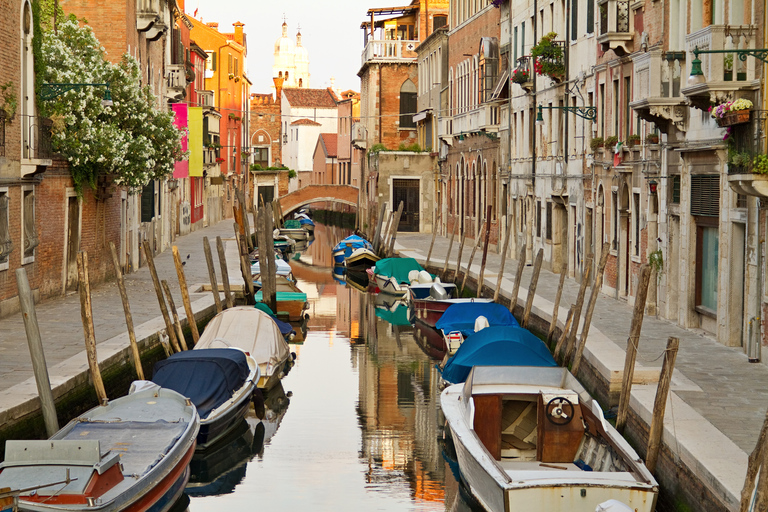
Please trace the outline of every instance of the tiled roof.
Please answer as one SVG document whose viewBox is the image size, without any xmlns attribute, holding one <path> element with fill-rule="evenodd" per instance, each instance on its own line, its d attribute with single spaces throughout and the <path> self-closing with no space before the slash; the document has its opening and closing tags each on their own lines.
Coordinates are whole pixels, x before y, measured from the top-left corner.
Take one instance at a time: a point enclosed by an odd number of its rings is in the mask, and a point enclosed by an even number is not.
<svg viewBox="0 0 768 512">
<path fill-rule="evenodd" d="M 291 122 L 291 126 L 301 125 L 314 126 L 321 126 L 321 124 L 310 119 L 306 118 L 302 118 L 295 121 Z"/>
<path fill-rule="evenodd" d="M 320 135 L 328 157 L 337 157 L 337 134 L 333 133 L 322 133 Z"/>
<path fill-rule="evenodd" d="M 285 88 L 284 87 L 283 92 L 292 107 L 305 107 L 332 108 L 336 107 L 336 101 L 333 93 L 326 89 Z"/>
</svg>

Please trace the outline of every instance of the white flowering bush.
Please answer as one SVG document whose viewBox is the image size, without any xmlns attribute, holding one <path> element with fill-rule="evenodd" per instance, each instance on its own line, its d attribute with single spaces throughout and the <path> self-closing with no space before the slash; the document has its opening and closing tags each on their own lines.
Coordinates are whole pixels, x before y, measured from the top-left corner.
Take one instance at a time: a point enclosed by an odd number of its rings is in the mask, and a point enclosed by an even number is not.
<svg viewBox="0 0 768 512">
<path fill-rule="evenodd" d="M 141 87 L 141 76 L 137 61 L 128 54 L 124 55 L 120 63 L 115 66 L 105 59 L 105 52 L 89 26 L 80 27 L 76 20 L 70 19 L 58 25 L 58 33 L 46 32 L 42 43 L 43 81 L 49 83 L 109 83 L 113 106 L 102 106 L 105 87 L 84 87 L 73 89 L 51 100 L 39 101 L 41 114 L 53 119 L 53 147 L 68 160 L 76 189 L 81 193 L 84 186 L 95 188 L 99 174 L 114 174 L 116 184 L 135 189 L 145 186 L 150 180 L 161 179 L 172 173 L 175 161 L 182 156 L 180 143 L 181 133 L 173 124 L 173 112 L 159 110 L 154 106 L 156 101 L 147 86 Z"/>
</svg>

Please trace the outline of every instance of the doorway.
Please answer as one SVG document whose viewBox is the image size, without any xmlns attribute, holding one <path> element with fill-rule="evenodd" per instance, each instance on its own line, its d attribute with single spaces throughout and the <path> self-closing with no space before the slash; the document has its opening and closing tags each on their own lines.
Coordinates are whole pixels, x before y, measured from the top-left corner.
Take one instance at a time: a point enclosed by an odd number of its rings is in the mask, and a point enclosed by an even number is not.
<svg viewBox="0 0 768 512">
<path fill-rule="evenodd" d="M 420 212 L 420 202 L 419 198 L 420 190 L 420 180 L 416 179 L 393 179 L 393 208 L 398 208 L 401 201 L 403 202 L 403 210 L 397 230 L 402 231 L 415 232 L 419 232 Z"/>
</svg>

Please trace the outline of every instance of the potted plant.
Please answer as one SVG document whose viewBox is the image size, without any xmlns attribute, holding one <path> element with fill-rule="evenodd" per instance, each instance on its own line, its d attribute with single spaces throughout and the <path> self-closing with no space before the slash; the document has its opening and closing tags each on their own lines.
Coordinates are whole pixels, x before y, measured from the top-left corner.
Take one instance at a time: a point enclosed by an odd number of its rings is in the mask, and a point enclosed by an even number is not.
<svg viewBox="0 0 768 512">
<path fill-rule="evenodd" d="M 520 68 L 516 68 L 518 69 L 513 70 L 512 78 L 512 82 L 516 83 L 521 85 L 531 81 L 530 73 L 528 69 Z"/>
<path fill-rule="evenodd" d="M 18 102 L 15 91 L 14 85 L 12 81 L 9 81 L 3 84 L 0 84 L 0 99 L 2 99 L 2 106 L 0 106 L 0 110 L 8 121 L 13 120 L 18 106 Z"/>
<path fill-rule="evenodd" d="M 630 134 L 627 138 L 626 142 L 627 146 L 631 148 L 640 143 L 641 139 L 640 135 L 636 134 Z"/>
<path fill-rule="evenodd" d="M 709 111 L 711 117 L 715 119 L 718 125 L 722 127 L 730 126 L 736 124 L 740 124 L 749 122 L 751 109 L 754 104 L 749 100 L 741 98 L 734 101 L 726 102 L 716 106 L 710 107 Z"/>
<path fill-rule="evenodd" d="M 658 133 L 653 132 L 646 135 L 645 142 L 648 144 L 658 144 L 659 142 L 659 137 Z"/>
<path fill-rule="evenodd" d="M 554 80 L 558 81 L 562 79 L 565 72 L 564 57 L 564 51 L 563 46 L 556 41 L 557 33 L 551 32 L 542 37 L 540 41 L 531 49 L 531 55 L 534 59 L 534 68 L 537 74 L 542 75 L 546 75 Z"/>
<path fill-rule="evenodd" d="M 591 149 L 594 151 L 600 148 L 604 147 L 604 139 L 601 137 L 595 137 L 591 139 L 590 144 Z"/>
<path fill-rule="evenodd" d="M 610 150 L 611 150 L 615 147 L 618 142 L 618 136 L 613 135 L 608 137 L 605 140 L 605 147 Z"/>
<path fill-rule="evenodd" d="M 768 155 L 763 154 L 755 156 L 753 161 L 752 172 L 757 174 L 761 174 L 765 175 L 768 174 Z"/>
<path fill-rule="evenodd" d="M 724 55 L 723 59 L 724 75 L 724 81 L 733 81 L 733 65 L 734 61 L 732 52 Z"/>
</svg>

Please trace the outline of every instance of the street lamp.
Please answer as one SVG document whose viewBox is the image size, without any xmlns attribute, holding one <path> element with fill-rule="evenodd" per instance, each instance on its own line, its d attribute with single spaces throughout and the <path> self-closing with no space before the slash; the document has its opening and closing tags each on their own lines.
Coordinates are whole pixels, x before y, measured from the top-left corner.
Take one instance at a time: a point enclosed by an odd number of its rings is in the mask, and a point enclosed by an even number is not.
<svg viewBox="0 0 768 512">
<path fill-rule="evenodd" d="M 44 83 L 41 85 L 40 98 L 43 100 L 51 100 L 71 90 L 79 90 L 85 87 L 105 87 L 106 89 L 102 101 L 102 105 L 106 107 L 110 107 L 114 104 L 111 96 L 110 85 L 109 83 Z"/>
<path fill-rule="evenodd" d="M 756 49 L 734 49 L 712 50 L 701 50 L 696 46 L 693 51 L 694 57 L 691 63 L 691 72 L 689 78 L 689 85 L 701 83 L 705 81 L 704 75 L 701 66 L 701 61 L 698 54 L 736 54 L 741 62 L 745 62 L 748 56 L 754 57 L 768 64 L 768 49 L 764 48 Z"/>
<path fill-rule="evenodd" d="M 561 110 L 567 111 L 572 113 L 587 120 L 594 121 L 596 120 L 596 107 L 592 106 L 585 106 L 581 107 L 577 106 L 545 106 L 539 105 L 536 120 L 536 125 L 543 125 L 544 121 L 542 113 L 542 109 Z"/>
</svg>

